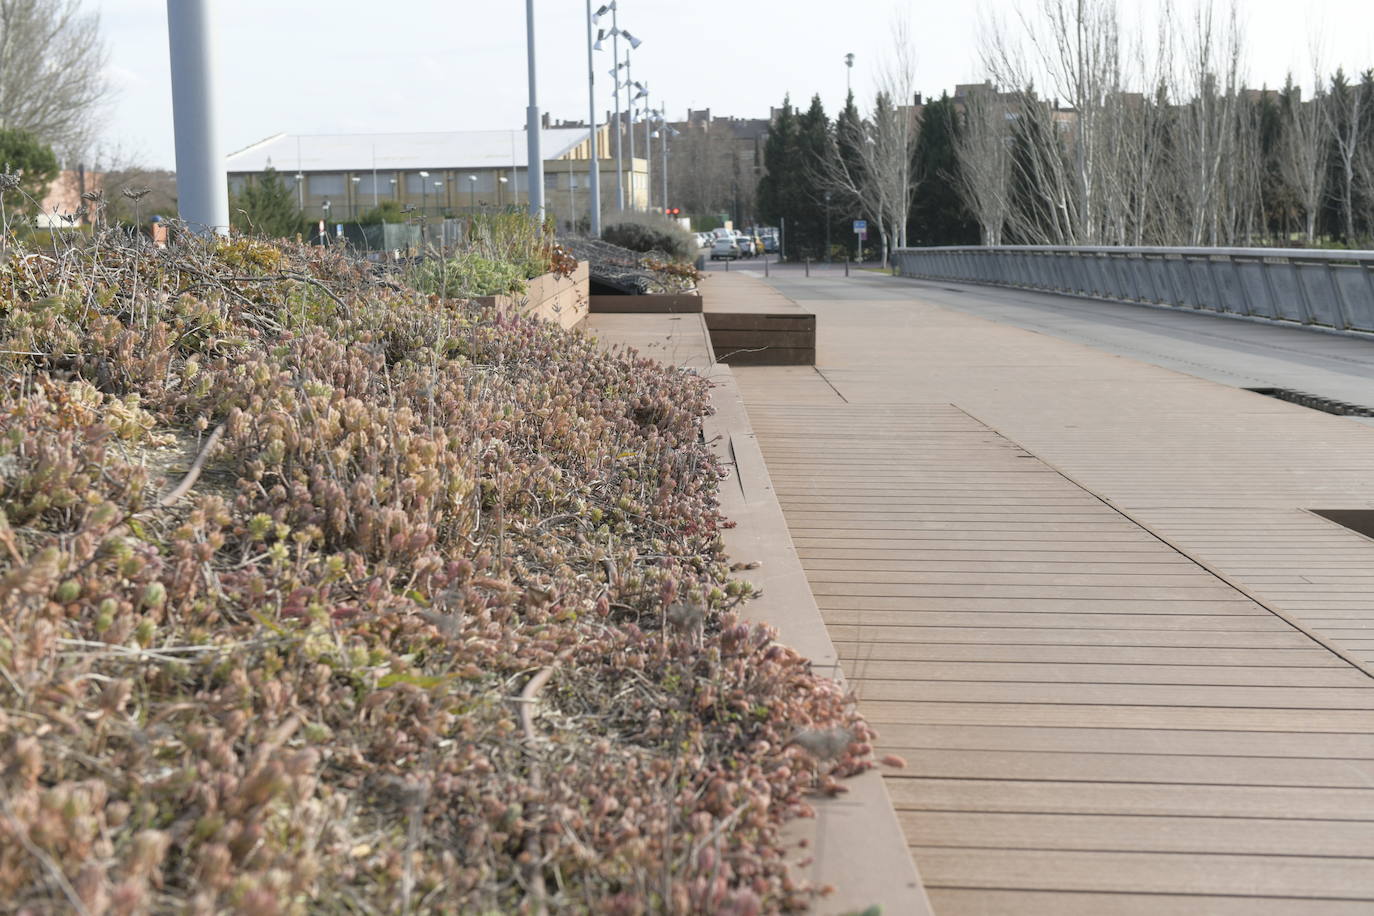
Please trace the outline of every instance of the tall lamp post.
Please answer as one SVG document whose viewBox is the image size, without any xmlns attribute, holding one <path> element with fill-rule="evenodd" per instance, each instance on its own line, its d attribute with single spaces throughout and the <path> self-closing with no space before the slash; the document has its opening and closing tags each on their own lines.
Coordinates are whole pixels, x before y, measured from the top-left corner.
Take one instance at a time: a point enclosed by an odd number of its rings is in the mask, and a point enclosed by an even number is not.
<svg viewBox="0 0 1374 916">
<path fill-rule="evenodd" d="M 194 232 L 228 234 L 229 212 L 226 168 L 219 142 L 214 82 L 214 60 L 211 19 L 212 0 L 167 0 L 167 13 L 178 191 L 179 215 Z"/>
<path fill-rule="evenodd" d="M 645 94 L 641 91 L 639 95 L 631 95 L 634 85 L 631 73 L 630 51 L 638 47 L 641 42 L 622 29 L 622 33 L 632 45 L 627 50 L 624 63 L 626 72 L 625 85 L 627 100 L 627 112 L 628 122 L 627 126 L 629 165 L 628 183 L 630 200 L 629 205 L 630 210 L 638 210 L 635 193 L 634 169 L 635 151 L 634 124 L 634 102 Z"/>
<path fill-rule="evenodd" d="M 845 62 L 847 69 L 846 78 L 847 94 L 852 94 L 851 77 L 855 58 L 855 54 L 851 52 L 845 55 Z"/>
<path fill-rule="evenodd" d="M 656 134 L 660 137 L 661 167 L 662 205 L 666 213 L 669 200 L 668 193 L 668 139 L 679 135 L 680 132 L 670 126 L 666 120 L 666 110 L 658 113 L 658 120 L 661 128 Z"/>
<path fill-rule="evenodd" d="M 649 100 L 650 92 L 646 84 L 635 82 L 633 86 L 637 93 L 634 97 L 635 99 L 644 98 L 645 142 L 646 174 L 646 211 L 652 209 L 652 178 L 650 172 L 652 160 L 652 148 L 651 144 L 652 132 L 652 119 L 653 113 Z"/>
<path fill-rule="evenodd" d="M 498 195 L 498 199 L 497 204 L 499 208 L 503 206 L 503 197 L 504 185 L 508 183 L 508 178 L 505 176 L 498 176 L 498 185 L 497 189 Z M 512 205 L 516 202 L 514 196 L 512 199 Z"/>
<path fill-rule="evenodd" d="M 617 165 L 616 188 L 616 210 L 624 210 L 623 167 L 621 133 L 621 116 L 619 102 L 619 70 L 622 66 L 619 61 L 618 40 L 620 33 L 618 26 L 618 0 L 611 0 L 611 2 L 600 7 L 594 15 L 598 19 L 609 11 L 612 16 L 612 27 L 609 31 L 599 30 L 594 50 L 600 50 L 605 37 L 610 36 L 612 40 L 612 56 L 616 66 L 610 73 L 616 81 L 615 102 L 615 120 L 616 124 L 615 145 L 615 156 Z"/>
<path fill-rule="evenodd" d="M 629 89 L 630 77 L 629 51 L 638 48 L 642 41 L 625 30 L 619 29 L 616 19 L 617 12 L 615 0 L 600 9 L 598 16 L 608 10 L 612 13 L 613 24 L 610 30 L 600 30 L 594 48 L 599 50 L 605 38 L 609 36 L 613 39 L 613 56 L 617 61 L 611 73 L 615 81 L 617 185 L 617 208 L 623 210 L 625 206 L 625 198 L 623 186 L 624 166 L 621 154 L 621 135 L 622 129 L 619 90 L 623 88 Z M 629 135 L 631 170 L 633 170 L 633 104 L 631 100 L 627 116 L 630 123 L 623 128 Z M 621 35 L 625 37 L 630 45 L 624 61 L 618 61 L 618 39 Z M 618 71 L 622 68 L 626 69 L 625 81 L 621 82 Z M 631 209 L 634 209 L 633 196 L 633 176 L 631 173 Z"/>
<path fill-rule="evenodd" d="M 593 25 L 608 8 L 604 4 L 594 15 L 591 9 L 591 0 L 586 0 L 588 58 L 590 150 L 589 183 L 589 230 L 593 238 L 599 238 L 601 234 L 600 176 L 598 142 L 597 108 L 595 96 L 595 75 Z"/>
<path fill-rule="evenodd" d="M 476 207 L 475 200 L 475 185 L 478 179 L 476 175 L 469 175 L 468 177 L 470 190 L 470 210 L 475 211 Z"/>
<path fill-rule="evenodd" d="M 526 0 L 528 60 L 529 105 L 527 109 L 527 139 L 528 145 L 527 186 L 530 214 L 537 219 L 542 218 L 544 208 L 543 165 L 540 140 L 541 121 L 537 101 L 536 66 L 536 52 L 534 22 L 534 0 Z"/>
</svg>

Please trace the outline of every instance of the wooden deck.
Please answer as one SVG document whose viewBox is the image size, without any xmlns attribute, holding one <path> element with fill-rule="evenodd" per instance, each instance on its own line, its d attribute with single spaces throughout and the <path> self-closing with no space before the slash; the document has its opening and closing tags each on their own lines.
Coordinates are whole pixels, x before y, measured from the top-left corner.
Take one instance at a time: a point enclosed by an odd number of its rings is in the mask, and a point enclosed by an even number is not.
<svg viewBox="0 0 1374 916">
<path fill-rule="evenodd" d="M 1374 913 L 1374 678 L 1374 543 L 1303 510 L 1374 507 L 1374 428 L 920 303 L 912 292 L 865 300 L 833 298 L 807 297 L 818 316 L 817 368 L 740 368 L 735 372 L 794 540 L 844 666 L 887 750 L 906 756 L 910 767 L 887 782 L 937 914 Z"/>
</svg>

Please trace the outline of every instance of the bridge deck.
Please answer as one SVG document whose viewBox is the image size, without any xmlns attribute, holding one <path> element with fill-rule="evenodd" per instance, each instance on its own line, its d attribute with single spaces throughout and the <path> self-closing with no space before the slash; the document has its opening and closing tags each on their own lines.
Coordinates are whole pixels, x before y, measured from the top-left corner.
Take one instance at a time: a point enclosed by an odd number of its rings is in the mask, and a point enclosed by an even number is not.
<svg viewBox="0 0 1374 916">
<path fill-rule="evenodd" d="M 907 757 L 910 767 L 888 783 L 936 913 L 1364 913 L 1374 904 L 1374 639 L 1374 542 L 1302 510 L 1374 507 L 1374 428 L 931 305 L 909 283 L 813 279 L 804 304 L 818 313 L 818 367 L 739 368 L 735 372 L 802 561 L 847 671 L 887 749 Z"/>
</svg>

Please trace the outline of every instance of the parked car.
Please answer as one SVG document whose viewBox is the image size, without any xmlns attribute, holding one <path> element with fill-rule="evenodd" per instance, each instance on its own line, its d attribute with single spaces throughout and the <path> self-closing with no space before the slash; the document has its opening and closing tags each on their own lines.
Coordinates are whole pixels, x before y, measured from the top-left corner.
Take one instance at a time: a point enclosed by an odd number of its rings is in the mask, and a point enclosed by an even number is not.
<svg viewBox="0 0 1374 916">
<path fill-rule="evenodd" d="M 779 238 L 777 234 L 771 232 L 762 236 L 765 253 L 776 253 L 779 249 Z"/>
<path fill-rule="evenodd" d="M 714 240 L 711 250 L 711 260 L 717 260 L 721 259 L 732 260 L 738 259 L 742 253 L 740 246 L 735 238 L 730 236 L 720 236 Z"/>
<path fill-rule="evenodd" d="M 740 250 L 742 258 L 753 258 L 755 253 L 751 239 L 742 233 L 737 233 L 735 240 Z"/>
</svg>

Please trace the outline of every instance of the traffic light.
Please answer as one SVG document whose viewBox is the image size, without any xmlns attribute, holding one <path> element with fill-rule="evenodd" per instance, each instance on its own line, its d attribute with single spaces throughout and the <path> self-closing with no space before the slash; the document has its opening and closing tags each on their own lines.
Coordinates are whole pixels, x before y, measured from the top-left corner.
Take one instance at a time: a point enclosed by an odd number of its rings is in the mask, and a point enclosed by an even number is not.
<svg viewBox="0 0 1374 916">
<path fill-rule="evenodd" d="M 666 214 L 675 217 L 681 215 L 681 209 L 676 207 L 666 208 Z"/>
</svg>

